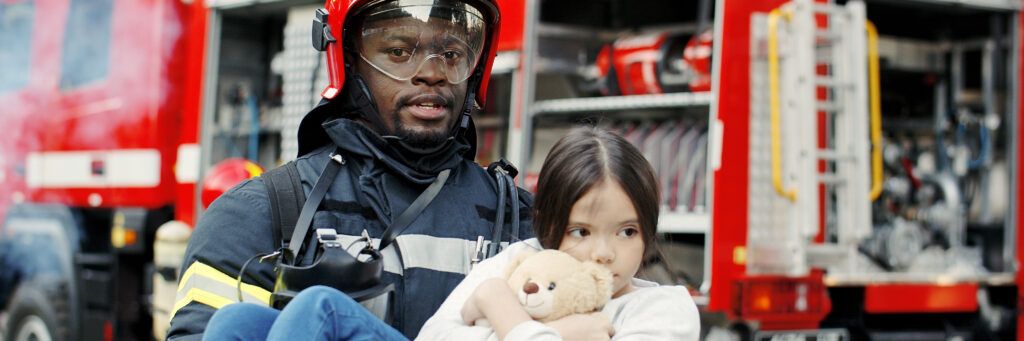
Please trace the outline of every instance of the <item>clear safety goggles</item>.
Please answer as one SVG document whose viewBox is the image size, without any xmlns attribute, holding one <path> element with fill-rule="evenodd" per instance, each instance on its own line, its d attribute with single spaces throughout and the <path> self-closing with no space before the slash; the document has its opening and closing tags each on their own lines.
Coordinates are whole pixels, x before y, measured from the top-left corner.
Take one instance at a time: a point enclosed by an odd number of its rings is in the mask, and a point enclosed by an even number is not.
<svg viewBox="0 0 1024 341">
<path fill-rule="evenodd" d="M 442 72 L 449 83 L 458 84 L 468 79 L 479 61 L 485 42 L 486 23 L 478 9 L 459 1 L 413 0 L 400 0 L 387 2 L 368 9 L 362 20 L 354 27 L 357 34 L 355 44 L 360 58 L 377 70 L 391 78 L 402 81 L 408 80 L 425 71 Z"/>
</svg>

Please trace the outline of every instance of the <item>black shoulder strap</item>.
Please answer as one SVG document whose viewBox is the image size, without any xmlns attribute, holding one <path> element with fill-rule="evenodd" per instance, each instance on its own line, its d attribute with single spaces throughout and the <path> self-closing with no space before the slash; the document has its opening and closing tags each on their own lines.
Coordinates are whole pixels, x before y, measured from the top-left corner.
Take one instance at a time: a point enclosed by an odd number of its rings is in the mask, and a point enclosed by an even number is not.
<svg viewBox="0 0 1024 341">
<path fill-rule="evenodd" d="M 432 183 L 411 203 L 409 207 L 400 214 L 385 231 L 380 241 L 378 249 L 382 250 L 392 243 L 419 215 L 437 195 L 443 187 L 450 174 L 451 169 L 446 169 L 441 171 Z"/>
<path fill-rule="evenodd" d="M 314 216 L 340 169 L 345 163 L 345 159 L 340 154 L 340 148 L 331 153 L 328 161 L 313 187 L 308 200 L 302 204 L 301 209 L 295 212 L 299 212 L 290 238 L 291 242 L 286 244 L 291 256 L 298 258 Z"/>
<path fill-rule="evenodd" d="M 496 184 L 497 196 L 496 216 L 492 233 L 492 242 L 488 247 L 484 254 L 483 258 L 490 258 L 502 250 L 500 245 L 503 238 L 504 231 L 506 203 L 506 195 L 510 199 L 508 204 L 511 208 L 511 220 L 512 230 L 509 241 L 509 244 L 519 240 L 519 206 L 518 191 L 513 178 L 518 174 L 518 170 L 511 163 L 504 159 L 500 160 L 492 163 L 487 167 L 487 171 L 493 176 Z"/>
<path fill-rule="evenodd" d="M 291 161 L 279 167 L 269 170 L 262 175 L 269 195 L 272 219 L 275 240 L 283 241 L 281 246 L 287 245 L 291 238 L 302 206 L 306 199 L 303 191 L 295 162 Z"/>
</svg>

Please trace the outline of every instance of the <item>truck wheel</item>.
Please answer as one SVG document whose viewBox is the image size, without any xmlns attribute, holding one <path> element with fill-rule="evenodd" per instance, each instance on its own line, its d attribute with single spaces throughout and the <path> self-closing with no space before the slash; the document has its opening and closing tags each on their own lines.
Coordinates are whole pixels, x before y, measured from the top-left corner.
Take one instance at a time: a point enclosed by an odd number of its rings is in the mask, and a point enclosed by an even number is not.
<svg viewBox="0 0 1024 341">
<path fill-rule="evenodd" d="M 49 279 L 45 280 L 32 280 L 21 283 L 16 290 L 9 306 L 8 315 L 6 340 L 13 341 L 59 341 L 66 340 L 68 335 L 68 300 L 65 284 L 61 281 Z"/>
</svg>

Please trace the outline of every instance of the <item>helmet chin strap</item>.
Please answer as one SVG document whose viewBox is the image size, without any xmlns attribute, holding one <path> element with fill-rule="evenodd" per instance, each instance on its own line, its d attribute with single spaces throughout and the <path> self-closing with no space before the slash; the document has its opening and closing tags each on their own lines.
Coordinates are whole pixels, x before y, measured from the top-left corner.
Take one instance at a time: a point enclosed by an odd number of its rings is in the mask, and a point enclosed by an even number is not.
<svg viewBox="0 0 1024 341">
<path fill-rule="evenodd" d="M 346 64 L 347 71 L 346 84 L 343 89 L 347 89 L 343 92 L 347 101 L 347 105 L 351 110 L 356 112 L 371 125 L 371 129 L 378 132 L 386 132 L 387 128 L 380 116 L 376 104 L 368 87 L 362 77 L 351 70 Z"/>
</svg>

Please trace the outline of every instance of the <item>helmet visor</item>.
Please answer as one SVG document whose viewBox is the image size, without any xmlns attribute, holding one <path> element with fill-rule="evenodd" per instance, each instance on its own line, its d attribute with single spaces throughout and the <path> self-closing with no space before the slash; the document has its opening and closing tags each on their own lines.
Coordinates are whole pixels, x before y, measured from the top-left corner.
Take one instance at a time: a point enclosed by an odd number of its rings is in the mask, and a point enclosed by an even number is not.
<svg viewBox="0 0 1024 341">
<path fill-rule="evenodd" d="M 399 0 L 384 3 L 369 9 L 355 28 L 357 34 L 355 44 L 361 59 L 380 72 L 396 80 L 409 80 L 421 72 L 440 72 L 451 83 L 460 83 L 468 79 L 479 61 L 485 42 L 486 23 L 478 9 L 459 1 L 425 0 Z"/>
</svg>

